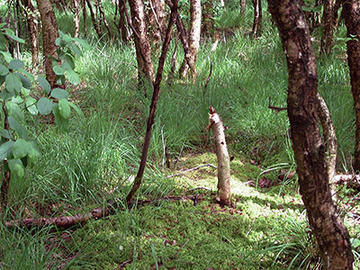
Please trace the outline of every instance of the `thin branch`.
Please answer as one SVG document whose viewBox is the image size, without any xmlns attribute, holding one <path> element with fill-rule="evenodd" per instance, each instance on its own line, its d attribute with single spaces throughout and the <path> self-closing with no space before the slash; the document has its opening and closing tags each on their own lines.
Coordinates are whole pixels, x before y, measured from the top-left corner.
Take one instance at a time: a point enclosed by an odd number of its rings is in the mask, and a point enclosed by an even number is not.
<svg viewBox="0 0 360 270">
<path fill-rule="evenodd" d="M 287 110 L 287 108 L 277 107 L 271 105 L 271 97 L 269 97 L 269 103 L 268 108 L 273 110 L 277 113 L 279 113 L 281 111 Z"/>
<path fill-rule="evenodd" d="M 204 89 L 206 90 L 208 86 L 210 79 L 210 78 L 212 74 L 213 65 L 212 60 L 210 64 L 210 69 L 208 77 L 205 83 L 205 85 Z"/>
</svg>

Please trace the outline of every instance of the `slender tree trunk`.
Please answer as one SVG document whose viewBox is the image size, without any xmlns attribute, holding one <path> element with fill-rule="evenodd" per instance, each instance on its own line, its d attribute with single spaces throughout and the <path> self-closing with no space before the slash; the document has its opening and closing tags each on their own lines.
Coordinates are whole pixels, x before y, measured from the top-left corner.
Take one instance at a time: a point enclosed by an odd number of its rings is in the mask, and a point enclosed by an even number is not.
<svg viewBox="0 0 360 270">
<path fill-rule="evenodd" d="M 188 60 L 184 60 L 182 65 L 180 69 L 180 73 L 181 77 L 185 77 L 187 74 L 189 68 L 190 68 L 194 81 L 196 77 L 196 63 L 198 51 L 200 46 L 201 26 L 201 19 L 202 15 L 201 8 L 201 0 L 190 0 L 190 28 L 188 34 L 189 55 Z"/>
<path fill-rule="evenodd" d="M 102 37 L 102 33 L 101 28 L 96 18 L 95 19 L 95 15 L 91 4 L 89 0 L 86 0 L 86 2 L 88 6 L 90 13 L 91 19 L 93 23 L 94 28 L 97 34 L 99 39 Z"/>
<path fill-rule="evenodd" d="M 142 0 L 131 0 L 129 1 L 132 19 L 132 24 L 134 28 L 135 33 L 134 33 L 134 39 L 136 50 L 138 66 L 139 79 L 140 83 L 145 79 L 152 83 L 154 80 L 154 69 L 152 60 L 151 49 L 149 41 L 147 34 L 147 30 L 145 22 L 144 6 Z"/>
<path fill-rule="evenodd" d="M 30 35 L 32 58 L 32 64 L 36 67 L 39 63 L 39 50 L 40 52 L 38 38 L 39 34 L 38 29 L 38 23 L 39 19 L 35 12 L 35 9 L 31 2 L 31 0 L 24 0 L 23 3 L 25 10 L 26 13 L 28 30 Z"/>
<path fill-rule="evenodd" d="M 112 36 L 112 34 L 110 28 L 105 16 L 105 13 L 103 12 L 101 0 L 98 0 L 97 8 L 99 13 L 99 18 L 100 22 L 99 24 L 101 28 L 101 22 L 103 22 L 105 26 L 106 30 L 107 29 L 110 40 Z"/>
<path fill-rule="evenodd" d="M 244 15 L 246 10 L 246 2 L 248 1 L 244 0 L 241 0 L 240 3 L 240 9 L 241 7 L 240 14 L 243 15 Z"/>
<path fill-rule="evenodd" d="M 220 203 L 220 205 L 225 206 L 223 205 L 230 206 L 231 202 L 230 195 L 231 195 L 230 188 L 230 160 L 227 147 L 225 136 L 224 127 L 221 119 L 219 115 L 212 106 L 209 109 L 210 113 L 209 114 L 209 121 L 210 123 L 208 127 L 212 129 L 214 136 L 215 145 L 216 153 L 218 164 L 217 171 L 218 169 L 218 192 Z"/>
<path fill-rule="evenodd" d="M 324 9 L 322 22 L 323 24 L 323 31 L 321 39 L 321 53 L 328 55 L 331 53 L 332 41 L 333 37 L 333 33 L 335 29 L 335 24 L 333 24 L 337 21 L 334 19 L 335 14 L 334 11 L 335 4 L 335 0 L 324 0 Z"/>
<path fill-rule="evenodd" d="M 80 19 L 79 15 L 80 11 L 80 5 L 79 0 L 73 0 L 74 10 L 74 23 L 75 25 L 74 36 L 76 39 L 79 35 L 80 27 Z"/>
<path fill-rule="evenodd" d="M 146 16 L 149 35 L 150 41 L 151 39 L 151 44 L 155 46 L 156 49 L 160 49 L 160 46 L 164 35 L 165 25 L 165 4 L 163 0 L 149 0 L 148 3 L 147 11 Z"/>
<path fill-rule="evenodd" d="M 10 186 L 11 176 L 11 172 L 10 170 L 6 170 L 7 162 L 6 158 L 2 164 L 2 169 L 1 173 L 2 175 L 2 180 L 0 194 L 1 217 L 2 219 L 4 216 L 7 208 L 8 202 L 8 195 Z M 4 117 L 4 129 L 8 131 L 9 129 L 9 125 L 8 116 L 6 110 L 6 106 L 5 102 L 3 102 L 2 109 Z M 9 139 L 4 138 L 5 141 L 9 141 Z"/>
<path fill-rule="evenodd" d="M 252 0 L 254 8 L 254 18 L 252 30 L 252 34 L 254 38 L 257 38 L 261 36 L 262 15 L 261 1 L 262 0 Z"/>
<path fill-rule="evenodd" d="M 59 37 L 57 24 L 55 14 L 51 4 L 50 0 L 37 0 L 38 8 L 41 16 L 43 39 L 43 47 L 44 63 L 46 74 L 46 78 L 49 82 L 52 89 L 58 86 L 55 72 L 53 71 L 52 64 L 52 57 L 59 58 L 56 51 L 57 47 L 54 41 Z"/>
<path fill-rule="evenodd" d="M 84 35 L 86 39 L 87 36 L 87 25 L 86 20 L 87 16 L 86 5 L 86 0 L 82 0 L 82 7 L 83 15 L 84 31 Z"/>
<path fill-rule="evenodd" d="M 153 92 L 152 101 L 150 107 L 149 117 L 148 118 L 146 131 L 142 153 L 139 169 L 136 177 L 135 178 L 133 186 L 126 199 L 128 205 L 131 205 L 131 201 L 134 195 L 138 189 L 140 187 L 145 169 L 147 158 L 148 151 L 150 143 L 152 128 L 155 120 L 155 116 L 156 108 L 160 93 L 161 89 L 160 86 L 162 79 L 164 65 L 165 61 L 171 38 L 172 27 L 176 20 L 178 5 L 178 0 L 172 0 L 172 5 L 171 9 L 170 20 L 166 32 L 158 67 L 157 72 L 155 83 L 153 85 Z"/>
<path fill-rule="evenodd" d="M 126 5 L 124 1 L 123 0 L 119 0 L 119 27 L 121 31 L 121 38 L 124 43 L 127 43 L 128 41 L 128 31 L 127 26 L 125 13 Z"/>
<path fill-rule="evenodd" d="M 302 198 L 307 211 L 309 222 L 319 247 L 325 270 L 352 269 L 353 259 L 349 234 L 343 223 L 333 202 L 329 186 L 329 177 L 327 170 L 325 147 L 321 135 L 317 110 L 318 99 L 317 94 L 318 83 L 315 56 L 310 39 L 310 33 L 299 3 L 293 0 L 269 0 L 269 9 L 278 27 L 287 61 L 289 79 L 288 88 L 288 113 L 290 122 L 294 153 L 297 166 L 297 171 Z"/>
<path fill-rule="evenodd" d="M 355 171 L 358 173 L 360 172 L 360 40 L 359 42 L 360 34 L 360 2 L 357 0 L 349 0 L 343 2 L 343 15 L 347 29 L 347 33 L 348 37 L 353 37 L 353 39 L 347 42 L 347 48 L 348 62 L 350 73 L 351 83 L 351 87 L 354 100 L 354 105 L 356 116 L 356 126 L 355 141 L 354 162 L 353 166 Z"/>
</svg>

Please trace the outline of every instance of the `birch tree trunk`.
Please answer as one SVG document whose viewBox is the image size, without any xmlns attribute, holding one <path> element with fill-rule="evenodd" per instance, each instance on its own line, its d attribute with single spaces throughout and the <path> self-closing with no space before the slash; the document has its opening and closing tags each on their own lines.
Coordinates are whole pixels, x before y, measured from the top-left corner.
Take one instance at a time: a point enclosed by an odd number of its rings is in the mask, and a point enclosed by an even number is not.
<svg viewBox="0 0 360 270">
<path fill-rule="evenodd" d="M 227 146 L 225 137 L 224 128 L 222 121 L 219 115 L 212 106 L 210 107 L 209 121 L 210 122 L 209 126 L 213 130 L 215 145 L 216 153 L 218 164 L 217 171 L 218 169 L 218 196 L 219 194 L 220 205 L 225 206 L 223 205 L 230 206 L 231 203 L 230 198 L 231 191 L 230 186 L 230 160 Z"/>
<path fill-rule="evenodd" d="M 354 157 L 354 161 L 353 166 L 355 171 L 358 173 L 360 172 L 360 40 L 359 42 L 360 34 L 360 5 L 359 1 L 355 0 L 349 0 L 343 2 L 343 15 L 347 29 L 347 37 L 356 37 L 351 40 L 347 42 L 347 46 L 348 64 L 350 72 L 351 86 L 354 101 L 354 105 L 356 117 L 356 125 Z"/>
<path fill-rule="evenodd" d="M 195 80 L 196 75 L 196 63 L 198 51 L 200 46 L 201 24 L 201 0 L 190 0 L 190 27 L 188 35 L 189 55 L 188 60 L 184 59 L 184 60 L 180 69 L 180 76 L 184 78 L 187 74 L 189 67 Z"/>
<path fill-rule="evenodd" d="M 254 18 L 252 30 L 252 34 L 254 38 L 257 38 L 261 36 L 261 32 L 262 16 L 261 0 L 252 0 L 254 9 Z"/>
<path fill-rule="evenodd" d="M 142 0 L 129 0 L 132 22 L 134 29 L 135 33 L 133 33 L 136 50 L 137 59 L 138 65 L 138 72 L 140 84 L 144 78 L 145 79 L 153 84 L 154 81 L 154 69 L 153 65 L 151 52 L 151 48 L 147 34 L 147 30 L 145 22 L 145 18 L 144 7 Z"/>
<path fill-rule="evenodd" d="M 329 186 L 329 176 L 327 170 L 325 147 L 321 137 L 317 108 L 318 99 L 317 94 L 318 83 L 315 56 L 310 39 L 309 29 L 298 1 L 290 0 L 268 0 L 270 12 L 278 27 L 287 61 L 289 79 L 288 88 L 288 114 L 290 122 L 294 153 L 296 163 L 301 195 L 305 206 L 312 231 L 317 241 L 325 270 L 352 269 L 353 259 L 349 234 L 343 223 L 333 202 Z"/>
<path fill-rule="evenodd" d="M 55 72 L 53 71 L 52 64 L 52 57 L 59 58 L 56 51 L 57 47 L 54 41 L 59 37 L 57 24 L 55 14 L 51 4 L 50 0 L 37 0 L 38 8 L 41 16 L 43 39 L 43 45 L 44 63 L 46 74 L 46 78 L 49 82 L 52 89 L 58 86 Z"/>
<path fill-rule="evenodd" d="M 333 34 L 335 28 L 335 24 L 333 24 L 337 21 L 334 19 L 335 14 L 334 10 L 335 4 L 335 0 L 324 0 L 324 6 L 323 4 L 324 9 L 322 22 L 323 24 L 323 33 L 321 39 L 321 53 L 326 53 L 324 54 L 329 55 L 331 52 L 331 48 L 332 44 Z"/>
</svg>

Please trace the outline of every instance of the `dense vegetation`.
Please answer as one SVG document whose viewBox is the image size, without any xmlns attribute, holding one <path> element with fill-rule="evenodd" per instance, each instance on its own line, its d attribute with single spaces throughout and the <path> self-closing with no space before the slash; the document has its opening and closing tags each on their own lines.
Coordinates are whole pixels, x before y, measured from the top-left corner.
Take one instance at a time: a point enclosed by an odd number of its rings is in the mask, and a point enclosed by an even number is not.
<svg viewBox="0 0 360 270">
<path fill-rule="evenodd" d="M 69 100 L 80 107 L 84 115 L 72 113 L 67 132 L 63 131 L 43 116 L 26 117 L 26 125 L 29 133 L 35 138 L 42 155 L 40 161 L 26 168 L 24 179 L 12 182 L 10 188 L 8 219 L 63 216 L 86 212 L 113 199 L 119 206 L 114 215 L 103 219 L 92 220 L 81 226 L 58 231 L 54 227 L 9 229 L 0 224 L 0 269 L 160 269 L 321 269 L 321 264 L 298 191 L 295 170 L 296 166 L 288 133 L 289 125 L 286 112 L 277 113 L 269 108 L 269 97 L 273 106 L 286 107 L 287 85 L 286 64 L 277 30 L 272 23 L 264 2 L 262 32 L 261 37 L 254 39 L 247 33 L 251 29 L 253 12 L 250 4 L 241 17 L 238 0 L 214 12 L 215 25 L 221 38 L 216 51 L 211 50 L 213 42 L 211 36 L 203 36 L 197 62 L 197 81 L 175 78 L 169 83 L 170 59 L 166 61 L 163 83 L 150 145 L 149 158 L 143 184 L 137 194 L 138 204 L 127 210 L 124 199 L 129 191 L 139 162 L 151 97 L 144 97 L 144 92 L 138 89 L 136 56 L 133 44 L 125 44 L 105 36 L 99 41 L 88 17 L 88 42 L 90 46 L 75 62 L 75 70 L 79 75 L 81 83 L 75 87 L 68 82 Z M 352 173 L 351 162 L 354 140 L 354 115 L 345 50 L 346 32 L 344 25 L 340 21 L 332 53 L 328 56 L 318 56 L 319 90 L 329 106 L 338 138 L 338 171 Z M 174 176 L 178 172 L 201 165 L 216 164 L 211 133 L 203 131 L 208 124 L 208 106 L 214 106 L 227 127 L 226 134 L 231 156 L 232 196 L 236 204 L 234 208 L 220 208 L 213 199 L 216 188 L 216 171 L 210 166 Z M 358 188 L 338 185 L 339 205 L 352 241 L 356 267 L 360 268 L 360 242 Z M 67 11 L 56 10 L 57 25 L 63 33 L 73 35 L 73 15 Z M 43 72 L 42 68 L 31 66 L 31 55 L 23 44 L 21 58 L 29 72 L 36 74 Z M 104 9 L 111 22 L 112 2 L 104 1 Z M 315 29 L 313 36 L 315 49 L 319 51 L 320 33 Z M 181 44 L 172 41 L 169 56 L 178 45 L 177 53 L 182 54 Z M 170 169 L 166 167 L 167 156 L 169 152 Z M 209 84 L 204 87 L 212 66 Z M 39 96 L 41 91 L 39 87 L 34 95 Z M 0 1 L 3 13 L 6 6 Z"/>
</svg>

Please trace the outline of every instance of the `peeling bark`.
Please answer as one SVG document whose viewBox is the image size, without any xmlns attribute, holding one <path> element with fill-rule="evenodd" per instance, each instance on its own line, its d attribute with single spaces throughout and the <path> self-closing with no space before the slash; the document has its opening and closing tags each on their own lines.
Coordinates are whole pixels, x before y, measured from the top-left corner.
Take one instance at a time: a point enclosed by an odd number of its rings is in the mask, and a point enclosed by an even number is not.
<svg viewBox="0 0 360 270">
<path fill-rule="evenodd" d="M 190 28 L 188 34 L 189 55 L 188 60 L 184 60 L 180 69 L 180 76 L 184 78 L 187 74 L 189 68 L 190 68 L 194 81 L 196 77 L 196 63 L 198 51 L 200 46 L 201 24 L 201 0 L 190 0 Z"/>
<path fill-rule="evenodd" d="M 210 110 L 209 119 L 210 124 L 207 129 L 211 128 L 213 132 L 214 136 L 215 145 L 216 153 L 218 164 L 217 168 L 218 170 L 218 192 L 220 203 L 220 205 L 225 206 L 223 205 L 230 206 L 231 202 L 230 197 L 231 194 L 230 189 L 230 160 L 227 147 L 223 124 L 221 119 L 219 115 L 212 106 L 208 109 Z"/>
<path fill-rule="evenodd" d="M 134 39 L 136 50 L 137 59 L 138 65 L 138 71 L 140 83 L 145 79 L 152 83 L 154 82 L 154 69 L 152 60 L 151 49 L 149 41 L 147 34 L 147 30 L 145 22 L 144 6 L 142 0 L 130 0 L 129 2 L 130 6 L 132 25 L 134 28 L 135 33 L 134 34 Z"/>
<path fill-rule="evenodd" d="M 324 9 L 322 22 L 323 24 L 323 33 L 321 39 L 321 47 L 320 51 L 328 56 L 331 52 L 333 35 L 335 28 L 336 19 L 334 18 L 335 14 L 334 9 L 335 11 L 335 1 L 337 0 L 324 0 Z"/>
<path fill-rule="evenodd" d="M 351 0 L 343 2 L 343 15 L 347 29 L 347 37 L 354 37 L 353 39 L 347 42 L 347 46 L 348 64 L 350 72 L 351 85 L 352 93 L 354 101 L 354 106 L 356 118 L 355 148 L 354 151 L 354 160 L 353 167 L 356 172 L 360 172 L 360 40 L 359 42 L 360 34 L 360 3 L 356 0 Z"/>
<path fill-rule="evenodd" d="M 41 16 L 42 27 L 43 39 L 43 47 L 44 63 L 46 74 L 46 78 L 50 84 L 52 89 L 58 86 L 55 72 L 53 71 L 52 64 L 52 58 L 59 58 L 56 51 L 57 47 L 54 41 L 59 37 L 57 24 L 55 14 L 51 4 L 50 0 L 37 0 L 38 8 L 40 12 Z"/>
<path fill-rule="evenodd" d="M 288 0 L 268 0 L 270 12 L 278 27 L 287 61 L 289 80 L 287 106 L 291 129 L 291 133 L 301 195 L 306 208 L 310 225 L 317 241 L 325 269 L 329 270 L 342 269 L 352 269 L 353 259 L 349 234 L 343 223 L 333 202 L 329 186 L 329 177 L 327 169 L 325 149 L 318 124 L 318 118 L 317 107 L 318 103 L 317 90 L 318 83 L 315 56 L 311 42 L 309 30 L 298 1 Z"/>
<path fill-rule="evenodd" d="M 28 30 L 30 35 L 32 58 L 32 64 L 36 67 L 39 63 L 39 50 L 40 52 L 38 38 L 39 34 L 38 27 L 38 23 L 39 19 L 35 12 L 35 9 L 31 2 L 31 0 L 24 0 L 23 3 L 25 10 L 27 21 Z"/>
<path fill-rule="evenodd" d="M 74 21 L 75 27 L 74 32 L 74 36 L 76 39 L 79 35 L 80 27 L 80 19 L 79 15 L 80 9 L 80 5 L 79 0 L 73 0 L 74 10 Z"/>
</svg>

